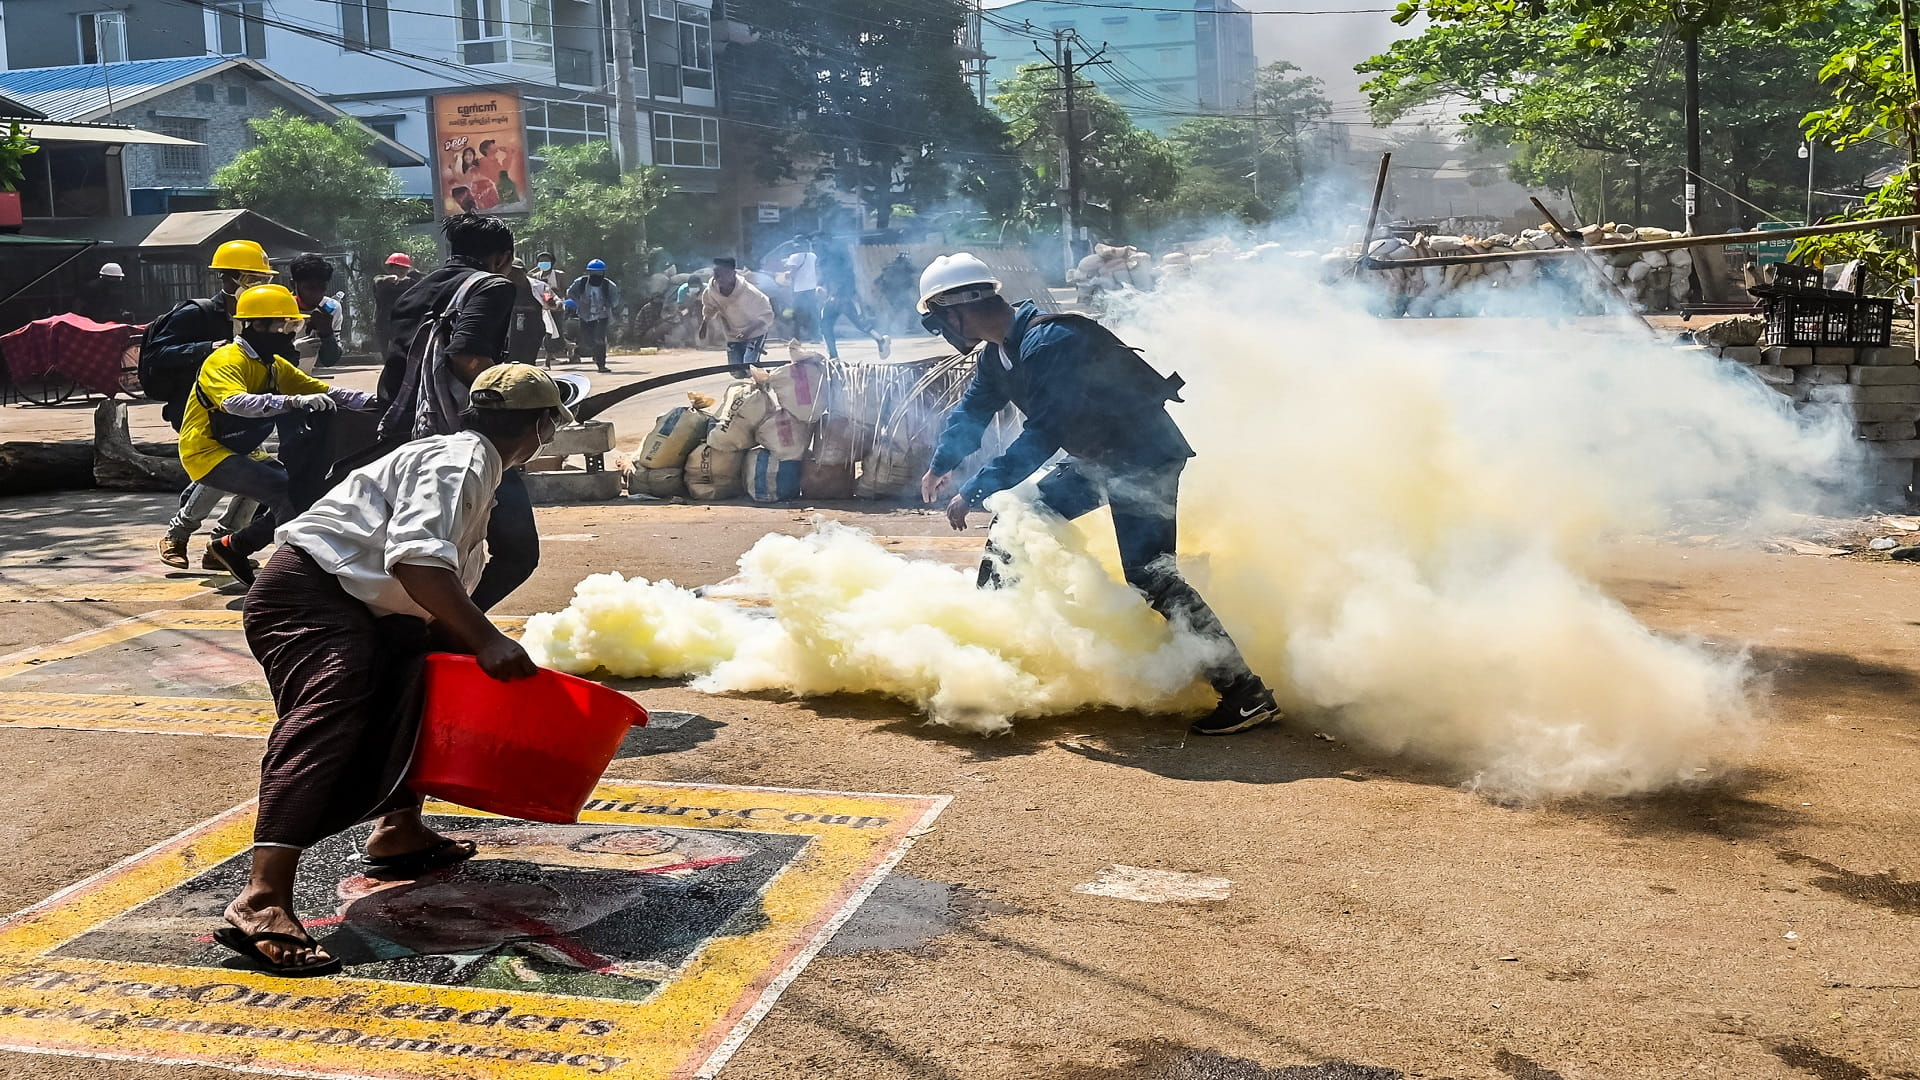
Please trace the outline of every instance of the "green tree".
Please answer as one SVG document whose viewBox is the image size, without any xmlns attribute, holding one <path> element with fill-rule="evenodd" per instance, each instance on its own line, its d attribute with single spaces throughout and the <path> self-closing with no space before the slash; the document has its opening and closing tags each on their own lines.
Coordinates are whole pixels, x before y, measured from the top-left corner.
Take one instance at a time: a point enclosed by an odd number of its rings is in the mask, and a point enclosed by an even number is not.
<svg viewBox="0 0 1920 1080">
<path fill-rule="evenodd" d="M 372 156 L 376 136 L 359 122 L 344 117 L 328 125 L 276 110 L 269 117 L 248 121 L 256 143 L 214 174 L 213 182 L 226 206 L 252 210 L 319 239 L 324 246 L 353 252 L 362 266 L 378 266 L 388 253 L 400 246 L 410 224 L 418 215 L 418 206 L 398 197 L 398 183 L 391 170 Z"/>
<path fill-rule="evenodd" d="M 659 169 L 647 167 L 620 174 L 609 143 L 591 143 L 574 146 L 547 146 L 542 151 L 544 162 L 531 176 L 535 199 L 527 230 L 542 246 L 550 246 L 576 267 L 593 258 L 605 259 L 614 277 L 636 278 L 647 270 L 647 220 L 672 188 Z"/>
<path fill-rule="evenodd" d="M 1303 134 L 1332 111 L 1318 79 L 1295 74 L 1297 66 L 1280 60 L 1260 70 L 1251 115 L 1201 117 L 1182 122 L 1169 137 L 1180 167 L 1178 186 L 1157 208 L 1158 226 L 1164 228 L 1235 216 L 1249 224 L 1265 223 L 1295 206 L 1307 171 Z"/>
<path fill-rule="evenodd" d="M 1912 76 L 1904 70 L 1898 3 L 1888 0 L 1871 6 L 1866 16 L 1853 24 L 1845 40 L 1819 72 L 1831 95 L 1825 107 L 1809 112 L 1804 121 L 1807 136 L 1838 152 L 1862 147 L 1884 157 L 1902 149 L 1908 159 L 1859 205 L 1835 217 L 1856 220 L 1913 214 L 1920 173 L 1912 162 L 1920 156 L 1920 108 Z M 1823 263 L 1862 259 L 1873 274 L 1885 282 L 1908 283 L 1920 272 L 1905 234 L 1881 232 L 1862 232 L 1802 239 L 1790 255 L 1796 261 Z"/>
<path fill-rule="evenodd" d="M 39 151 L 39 146 L 31 140 L 18 122 L 10 123 L 0 141 L 0 191 L 13 192 L 24 178 L 23 163 L 25 158 Z"/>
<path fill-rule="evenodd" d="M 1398 120 L 1420 106 L 1440 102 L 1455 108 L 1465 129 L 1482 147 L 1513 146 L 1512 176 L 1522 183 L 1567 191 L 1584 217 L 1630 218 L 1645 224 L 1681 224 L 1669 197 L 1685 183 L 1684 46 L 1678 21 L 1659 22 L 1657 8 L 1671 15 L 1676 5 L 1611 5 L 1605 10 L 1568 2 L 1508 12 L 1435 19 L 1425 30 L 1358 66 L 1374 77 L 1365 84 L 1377 121 Z M 1848 31 L 1847 11 L 1821 13 L 1826 5 L 1752 4 L 1744 7 L 1772 18 L 1735 19 L 1708 5 L 1682 12 L 1699 35 L 1703 124 L 1704 199 L 1720 204 L 1715 220 L 1751 222 L 1773 216 L 1796 216 L 1805 196 L 1806 166 L 1798 156 L 1800 117 L 1820 102 L 1822 91 L 1813 73 Z M 1809 18 L 1796 22 L 1785 17 L 1795 11 Z"/>
<path fill-rule="evenodd" d="M 1080 138 L 1082 196 L 1094 225 L 1104 215 L 1106 235 L 1114 239 L 1125 238 L 1136 214 L 1173 195 L 1180 180 L 1180 164 L 1171 144 L 1134 124 L 1122 106 L 1097 89 L 1089 88 L 1076 92 L 1076 110 L 1084 114 L 1085 129 Z M 1033 209 L 1053 205 L 1057 209 L 1062 129 L 1057 76 L 1044 65 L 1023 66 L 1013 78 L 1001 84 L 992 100 L 997 111 L 1006 119 L 1008 136 L 1025 158 L 1025 202 Z"/>
<path fill-rule="evenodd" d="M 838 0 L 811 6 L 784 0 L 741 0 L 733 17 L 756 28 L 756 40 L 726 49 L 721 73 L 730 95 L 753 120 L 742 125 L 758 143 L 754 168 L 763 181 L 791 180 L 800 161 L 828 161 L 839 188 L 855 193 L 884 229 L 896 204 L 929 211 L 959 198 L 974 202 L 1000 217 L 1014 214 L 1020 192 L 1002 124 L 976 101 L 962 75 L 963 63 L 955 42 L 972 6 L 962 0 Z"/>
</svg>

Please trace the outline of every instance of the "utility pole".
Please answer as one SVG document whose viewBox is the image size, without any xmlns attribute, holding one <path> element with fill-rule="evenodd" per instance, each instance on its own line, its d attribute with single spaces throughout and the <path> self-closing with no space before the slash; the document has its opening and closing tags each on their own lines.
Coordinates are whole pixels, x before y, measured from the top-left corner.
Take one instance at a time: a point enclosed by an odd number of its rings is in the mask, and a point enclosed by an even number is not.
<svg viewBox="0 0 1920 1080">
<path fill-rule="evenodd" d="M 623 173 L 641 168 L 637 106 L 633 76 L 633 21 L 630 0 L 611 0 L 611 31 L 615 135 L 619 168 Z"/>
<path fill-rule="evenodd" d="M 1691 235 L 1697 233 L 1696 224 L 1698 205 L 1699 184 L 1702 174 L 1699 80 L 1699 30 L 1694 28 L 1685 41 L 1685 108 L 1687 151 L 1687 172 L 1684 191 L 1684 209 L 1685 231 Z"/>
<path fill-rule="evenodd" d="M 1051 67 L 1059 73 L 1063 107 L 1061 164 L 1060 169 L 1062 181 L 1058 197 L 1061 211 L 1063 249 L 1066 268 L 1072 268 L 1078 261 L 1075 244 L 1080 226 L 1082 201 L 1081 167 L 1082 163 L 1081 132 L 1075 118 L 1076 93 L 1079 69 L 1111 62 L 1102 59 L 1104 48 L 1076 64 L 1070 43 L 1072 30 L 1054 31 L 1056 49 Z"/>
</svg>

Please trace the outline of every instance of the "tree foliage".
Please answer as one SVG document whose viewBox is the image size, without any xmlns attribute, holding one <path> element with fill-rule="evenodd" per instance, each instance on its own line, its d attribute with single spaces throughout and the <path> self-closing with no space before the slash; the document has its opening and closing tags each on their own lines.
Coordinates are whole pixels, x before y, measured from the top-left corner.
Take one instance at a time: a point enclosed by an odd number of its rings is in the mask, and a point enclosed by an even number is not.
<svg viewBox="0 0 1920 1080">
<path fill-rule="evenodd" d="M 1125 236 L 1133 214 L 1174 194 L 1179 180 L 1179 162 L 1172 147 L 1163 139 L 1135 125 L 1123 107 L 1099 90 L 1088 87 L 1076 91 L 1075 110 L 1080 115 L 1081 187 L 1090 225 L 1103 225 L 1108 236 Z M 1002 83 L 992 100 L 997 111 L 1006 118 L 1008 135 L 1024 157 L 1024 202 L 1034 208 L 1056 203 L 1061 177 L 1062 102 L 1057 73 L 1037 63 L 1020 68 L 1012 79 Z"/>
<path fill-rule="evenodd" d="M 756 28 L 756 40 L 725 50 L 721 75 L 760 145 L 755 168 L 764 182 L 795 178 L 798 161 L 830 161 L 838 188 L 856 194 L 884 229 L 896 204 L 929 211 L 962 198 L 1003 216 L 1012 213 L 1019 194 L 1001 123 L 977 102 L 964 79 L 956 39 L 971 6 L 959 0 L 840 0 L 828 5 L 801 5 L 788 0 L 740 0 L 733 17 Z"/>
<path fill-rule="evenodd" d="M 611 273 L 636 278 L 647 268 L 647 219 L 662 203 L 672 186 L 658 169 L 647 167 L 620 174 L 610 143 L 598 142 L 572 146 L 549 146 L 542 149 L 544 161 L 530 177 L 535 197 L 527 230 L 540 246 L 553 248 L 569 265 L 582 265 L 593 257 L 607 261 Z"/>
<path fill-rule="evenodd" d="M 1184 224 L 1202 224 L 1232 215 L 1251 225 L 1270 221 L 1296 206 L 1307 169 L 1304 137 L 1312 123 L 1331 114 L 1319 79 L 1298 74 L 1297 66 L 1278 60 L 1262 68 L 1257 78 L 1251 115 L 1203 117 L 1187 120 L 1173 130 L 1170 140 L 1180 164 L 1178 187 L 1158 208 L 1161 228 Z"/>
<path fill-rule="evenodd" d="M 358 122 L 344 117 L 329 125 L 276 110 L 269 116 L 248 121 L 256 142 L 211 178 L 225 206 L 249 209 L 314 237 L 330 248 L 349 250 L 367 265 L 376 266 L 397 246 L 416 210 L 398 196 L 398 183 L 391 170 L 372 156 L 376 136 Z"/>
<path fill-rule="evenodd" d="M 31 140 L 18 122 L 10 123 L 0 140 L 0 191 L 14 191 L 24 178 L 23 163 L 25 158 L 40 151 L 39 146 Z"/>
<path fill-rule="evenodd" d="M 1736 17 L 1724 5 L 1552 3 L 1497 12 L 1492 4 L 1428 5 L 1434 20 L 1418 37 L 1405 40 L 1359 66 L 1374 77 L 1364 85 L 1379 121 L 1398 119 L 1419 106 L 1441 101 L 1457 109 L 1465 128 L 1483 145 L 1515 147 L 1512 175 L 1519 182 L 1569 191 L 1583 214 L 1614 217 L 1647 216 L 1645 223 L 1679 224 L 1673 199 L 1685 177 L 1683 35 L 1699 33 L 1705 186 L 1710 221 L 1733 223 L 1796 216 L 1805 196 L 1806 164 L 1799 156 L 1801 118 L 1822 100 L 1816 71 L 1848 32 L 1849 12 L 1814 3 L 1740 4 L 1753 18 Z M 1876 159 L 1866 154 L 1858 171 L 1870 170 Z M 1643 205 L 1635 207 L 1636 170 Z M 1821 163 L 1832 176 L 1837 164 L 1829 158 Z"/>
</svg>

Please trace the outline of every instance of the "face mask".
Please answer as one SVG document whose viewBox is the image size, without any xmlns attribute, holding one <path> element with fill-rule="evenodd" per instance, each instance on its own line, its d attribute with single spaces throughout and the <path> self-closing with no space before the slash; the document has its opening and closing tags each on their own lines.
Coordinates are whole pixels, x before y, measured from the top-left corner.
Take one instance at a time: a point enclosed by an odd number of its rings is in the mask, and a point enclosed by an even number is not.
<svg viewBox="0 0 1920 1080">
<path fill-rule="evenodd" d="M 537 269 L 542 272 L 546 272 L 551 270 L 553 264 L 549 261 L 541 261 L 537 263 Z"/>
<path fill-rule="evenodd" d="M 557 434 L 558 424 L 557 419 L 547 418 L 539 421 L 536 428 L 536 432 L 541 448 L 551 444 Z"/>
<path fill-rule="evenodd" d="M 595 284 L 599 284 L 605 281 L 604 275 L 599 273 L 589 274 L 590 281 Z"/>
<path fill-rule="evenodd" d="M 970 353 L 977 343 L 967 341 L 949 327 L 948 322 L 936 311 L 925 315 L 921 321 L 922 326 L 931 333 L 939 334 L 953 348 L 960 353 Z"/>
<path fill-rule="evenodd" d="M 241 336 L 263 360 L 276 356 L 293 360 L 297 355 L 295 344 L 296 335 L 291 332 L 277 332 L 258 327 L 250 327 L 243 330 Z"/>
</svg>

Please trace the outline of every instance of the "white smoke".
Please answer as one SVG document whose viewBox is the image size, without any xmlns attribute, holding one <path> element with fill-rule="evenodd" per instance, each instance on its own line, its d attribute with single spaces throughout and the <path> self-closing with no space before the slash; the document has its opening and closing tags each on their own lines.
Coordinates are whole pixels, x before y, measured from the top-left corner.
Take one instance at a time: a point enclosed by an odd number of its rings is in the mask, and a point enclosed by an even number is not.
<svg viewBox="0 0 1920 1080">
<path fill-rule="evenodd" d="M 1518 320 L 1377 320 L 1361 311 L 1357 294 L 1320 285 L 1283 267 L 1232 262 L 1205 281 L 1152 295 L 1113 325 L 1190 386 L 1173 413 L 1197 449 L 1181 498 L 1183 566 L 1300 722 L 1335 730 L 1372 747 L 1443 762 L 1492 795 L 1523 799 L 1648 791 L 1692 779 L 1739 752 L 1757 720 L 1745 661 L 1647 630 L 1596 585 L 1588 568 L 1609 539 L 1668 527 L 1681 509 L 1746 517 L 1810 505 L 1846 462 L 1850 435 L 1838 419 L 1801 416 L 1739 366 L 1658 345 L 1642 332 L 1599 333 Z M 1098 705 L 1178 711 L 1207 702 L 1195 679 L 1214 657 L 1205 642 L 1167 628 L 1111 572 L 1111 530 L 1090 518 L 1079 536 L 1001 502 L 1003 543 L 1015 549 L 1023 576 L 1007 591 L 975 591 L 969 574 L 889 555 L 854 531 L 830 526 L 802 539 L 768 536 L 742 559 L 743 578 L 773 598 L 770 618 L 748 617 L 662 584 L 589 577 L 566 612 L 534 618 L 526 637 L 540 663 L 625 675 L 698 673 L 701 690 L 872 691 L 914 702 L 937 721 L 990 733 L 1017 719 Z"/>
</svg>

